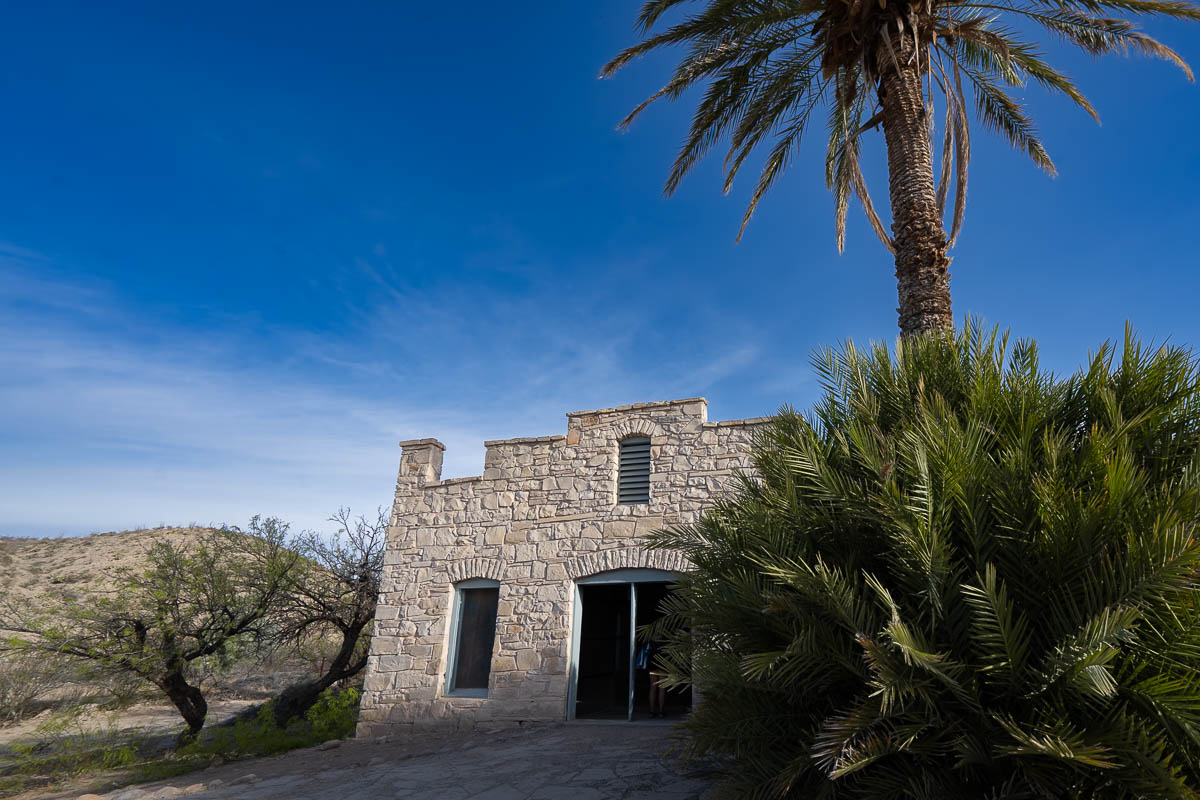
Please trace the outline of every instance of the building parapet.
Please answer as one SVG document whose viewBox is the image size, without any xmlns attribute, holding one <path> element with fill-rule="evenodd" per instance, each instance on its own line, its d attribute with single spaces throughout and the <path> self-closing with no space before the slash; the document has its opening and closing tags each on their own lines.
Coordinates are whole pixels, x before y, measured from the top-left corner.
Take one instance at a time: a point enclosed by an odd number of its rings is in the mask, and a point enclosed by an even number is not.
<svg viewBox="0 0 1200 800">
<path fill-rule="evenodd" d="M 435 438 L 424 438 L 419 439 L 404 440 L 397 444 L 402 448 L 417 448 L 427 446 L 437 447 L 444 452 L 447 446 Z"/>
<path fill-rule="evenodd" d="M 403 441 L 399 443 L 403 450 L 401 477 L 416 475 L 426 478 L 420 484 L 428 487 L 443 486 L 494 479 L 498 477 L 493 468 L 500 457 L 507 450 L 528 445 L 538 450 L 549 450 L 560 444 L 575 445 L 579 440 L 578 426 L 588 426 L 589 417 L 598 418 L 616 414 L 629 415 L 640 411 L 664 409 L 675 406 L 685 407 L 684 413 L 688 415 L 687 406 L 700 406 L 689 414 L 701 417 L 700 427 L 705 430 L 756 426 L 769 422 L 771 417 L 760 417 L 707 422 L 707 400 L 703 396 L 676 400 L 646 402 L 593 410 L 567 412 L 569 434 L 562 434 L 489 440 L 483 442 L 485 448 L 484 473 L 480 475 L 440 479 L 442 456 L 447 446 L 435 438 L 422 438 Z"/>
<path fill-rule="evenodd" d="M 517 437 L 508 439 L 494 440 L 485 440 L 483 444 L 486 447 L 506 446 L 524 444 L 547 443 L 566 439 L 566 435 L 548 435 L 550 436 L 532 437 Z"/>
<path fill-rule="evenodd" d="M 731 427 L 741 427 L 759 425 L 767 423 L 771 421 L 772 417 L 757 417 L 755 418 L 745 418 L 745 419 L 708 422 L 703 423 L 703 427 L 707 429 Z"/>
<path fill-rule="evenodd" d="M 630 404 L 609 408 L 569 412 L 565 413 L 568 418 L 597 415 L 606 415 L 616 413 L 625 413 L 638 410 L 660 408 L 676 405 L 699 404 L 707 408 L 707 400 L 703 396 L 684 399 L 646 402 Z"/>
</svg>

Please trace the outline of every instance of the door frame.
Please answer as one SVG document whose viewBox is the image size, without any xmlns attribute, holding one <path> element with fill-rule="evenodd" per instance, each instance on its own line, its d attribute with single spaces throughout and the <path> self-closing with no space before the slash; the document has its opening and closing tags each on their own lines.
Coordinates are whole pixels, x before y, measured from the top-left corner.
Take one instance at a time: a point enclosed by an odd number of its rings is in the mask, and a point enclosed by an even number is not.
<svg viewBox="0 0 1200 800">
<path fill-rule="evenodd" d="M 677 579 L 677 574 L 671 571 L 646 568 L 630 568 L 606 571 L 574 580 L 571 631 L 571 652 L 568 673 L 568 684 L 566 720 L 576 719 L 576 706 L 581 636 L 582 610 L 582 599 L 581 586 L 604 584 L 624 584 L 630 586 L 629 694 L 626 721 L 632 721 L 634 702 L 634 662 L 636 657 L 637 583 L 674 583 Z"/>
</svg>

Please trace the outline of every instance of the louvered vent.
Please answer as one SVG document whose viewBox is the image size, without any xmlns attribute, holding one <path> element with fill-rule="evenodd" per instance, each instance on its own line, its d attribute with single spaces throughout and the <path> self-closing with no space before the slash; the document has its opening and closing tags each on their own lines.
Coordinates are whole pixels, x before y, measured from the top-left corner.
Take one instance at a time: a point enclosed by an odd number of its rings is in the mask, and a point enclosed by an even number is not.
<svg viewBox="0 0 1200 800">
<path fill-rule="evenodd" d="M 649 503 L 649 478 L 651 469 L 650 458 L 650 439 L 645 437 L 626 438 L 620 442 L 617 502 L 621 504 Z"/>
</svg>

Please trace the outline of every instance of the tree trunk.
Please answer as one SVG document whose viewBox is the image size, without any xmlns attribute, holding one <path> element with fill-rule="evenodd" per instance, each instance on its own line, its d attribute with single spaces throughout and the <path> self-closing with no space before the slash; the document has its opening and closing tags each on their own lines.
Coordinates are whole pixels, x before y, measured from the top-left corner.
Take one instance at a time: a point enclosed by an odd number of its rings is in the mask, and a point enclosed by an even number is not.
<svg viewBox="0 0 1200 800">
<path fill-rule="evenodd" d="M 343 631 L 343 640 L 338 652 L 321 678 L 292 685 L 286 688 L 276 699 L 274 711 L 276 723 L 279 727 L 284 727 L 290 720 L 306 713 L 316 702 L 322 692 L 339 681 L 353 676 L 365 667 L 365 657 L 352 662 L 353 656 L 367 621 L 363 621 Z"/>
<path fill-rule="evenodd" d="M 207 704 L 200 689 L 187 683 L 182 674 L 177 672 L 169 674 L 159 682 L 159 686 L 178 709 L 188 728 L 181 741 L 194 738 L 203 727 L 207 712 Z"/>
<path fill-rule="evenodd" d="M 898 69 L 885 47 L 879 57 L 881 84 L 879 92 L 887 151 L 898 298 L 899 327 L 904 336 L 933 331 L 953 330 L 949 280 L 946 232 L 937 207 L 930 138 L 922 92 L 922 75 L 917 58 L 908 63 L 914 49 L 911 33 L 893 40 Z"/>
</svg>

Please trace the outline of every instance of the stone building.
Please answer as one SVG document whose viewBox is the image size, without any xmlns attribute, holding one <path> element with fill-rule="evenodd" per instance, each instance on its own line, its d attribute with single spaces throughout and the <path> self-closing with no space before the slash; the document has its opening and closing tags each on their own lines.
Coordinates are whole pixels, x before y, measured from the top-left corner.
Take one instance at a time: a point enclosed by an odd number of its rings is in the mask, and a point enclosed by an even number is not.
<svg viewBox="0 0 1200 800">
<path fill-rule="evenodd" d="M 440 480 L 444 445 L 434 439 L 404 441 L 358 731 L 359 735 L 379 735 L 414 725 L 496 726 L 588 716 L 631 719 L 642 715 L 649 677 L 635 666 L 635 628 L 653 619 L 671 575 L 688 567 L 680 554 L 644 548 L 645 535 L 661 527 L 694 521 L 736 470 L 748 469 L 751 430 L 766 419 L 708 422 L 706 400 L 694 398 L 568 413 L 566 435 L 487 441 L 483 476 Z M 679 714 L 690 699 L 675 694 L 670 701 Z"/>
</svg>

